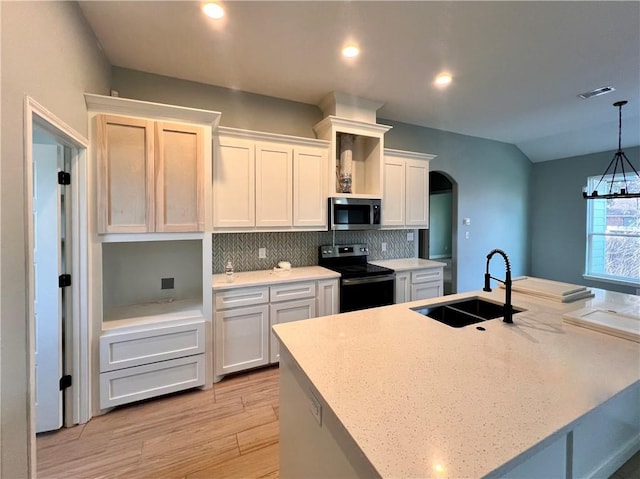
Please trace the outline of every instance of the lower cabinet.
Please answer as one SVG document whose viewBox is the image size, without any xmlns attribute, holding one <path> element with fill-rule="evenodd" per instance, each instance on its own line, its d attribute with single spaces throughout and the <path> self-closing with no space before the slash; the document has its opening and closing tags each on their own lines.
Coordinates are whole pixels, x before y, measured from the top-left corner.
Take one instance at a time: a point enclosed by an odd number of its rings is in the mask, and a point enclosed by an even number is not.
<svg viewBox="0 0 640 479">
<path fill-rule="evenodd" d="M 215 376 L 222 375 L 268 364 L 269 360 L 269 307 L 267 303 L 262 305 L 242 307 L 221 311 L 216 311 L 216 345 L 214 353 L 215 357 Z"/>
<path fill-rule="evenodd" d="M 223 375 L 265 365 L 279 361 L 279 347 L 278 342 L 271 330 L 271 326 L 282 323 L 302 320 L 338 312 L 338 295 L 339 279 L 284 283 L 269 286 L 239 288 L 214 293 L 214 326 L 215 330 L 214 347 L 214 381 L 219 381 Z"/>
<path fill-rule="evenodd" d="M 443 267 L 430 268 L 396 273 L 396 303 L 423 300 L 438 297 L 444 295 L 443 278 Z"/>
<path fill-rule="evenodd" d="M 165 321 L 115 329 L 104 332 L 100 338 L 100 408 L 104 409 L 140 400 L 205 385 L 205 320 L 201 320 Z"/>
<path fill-rule="evenodd" d="M 302 320 L 316 317 L 316 299 L 314 298 L 305 299 L 293 301 L 287 301 L 270 305 L 270 325 L 272 325 Z M 279 343 L 272 331 L 270 334 L 270 363 L 279 362 L 280 355 L 279 352 Z"/>
</svg>

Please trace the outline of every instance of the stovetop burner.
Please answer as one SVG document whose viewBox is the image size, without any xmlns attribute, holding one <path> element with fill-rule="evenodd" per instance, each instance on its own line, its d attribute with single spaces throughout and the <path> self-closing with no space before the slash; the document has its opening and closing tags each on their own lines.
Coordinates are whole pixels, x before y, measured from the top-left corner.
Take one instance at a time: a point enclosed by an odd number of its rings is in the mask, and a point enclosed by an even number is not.
<svg viewBox="0 0 640 479">
<path fill-rule="evenodd" d="M 366 277 L 392 274 L 395 272 L 391 269 L 371 264 L 367 262 L 368 253 L 369 251 L 367 246 L 363 244 L 348 245 L 322 246 L 319 249 L 319 265 L 335 271 L 341 273 L 343 278 Z"/>
</svg>

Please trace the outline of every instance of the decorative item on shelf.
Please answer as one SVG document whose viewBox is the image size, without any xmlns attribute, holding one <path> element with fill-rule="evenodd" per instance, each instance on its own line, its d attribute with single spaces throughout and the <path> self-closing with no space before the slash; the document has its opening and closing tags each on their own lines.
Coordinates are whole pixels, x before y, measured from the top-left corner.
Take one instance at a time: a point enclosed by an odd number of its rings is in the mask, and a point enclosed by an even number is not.
<svg viewBox="0 0 640 479">
<path fill-rule="evenodd" d="M 338 176 L 338 192 L 343 193 L 352 193 L 352 159 L 353 151 L 354 135 L 348 134 L 342 134 L 340 137 L 340 156 Z"/>
<path fill-rule="evenodd" d="M 631 163 L 621 148 L 622 112 L 622 107 L 627 104 L 627 101 L 618 101 L 612 105 L 619 109 L 618 149 L 593 191 L 589 195 L 586 185 L 583 189 L 582 194 L 585 199 L 640 198 L 640 188 L 633 191 L 629 191 L 629 181 L 625 169 L 625 161 L 634 173 L 640 184 L 640 175 Z M 609 183 L 609 188 L 606 194 L 599 194 L 598 188 L 609 172 L 613 165 L 613 175 Z M 613 191 L 615 183 L 623 183 L 619 191 Z M 616 176 L 620 170 L 622 179 L 616 180 Z"/>
</svg>

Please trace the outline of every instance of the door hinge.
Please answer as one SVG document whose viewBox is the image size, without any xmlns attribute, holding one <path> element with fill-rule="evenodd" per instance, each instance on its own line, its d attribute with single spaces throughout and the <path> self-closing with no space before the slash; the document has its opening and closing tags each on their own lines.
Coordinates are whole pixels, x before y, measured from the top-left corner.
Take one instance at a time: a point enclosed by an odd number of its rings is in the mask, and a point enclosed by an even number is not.
<svg viewBox="0 0 640 479">
<path fill-rule="evenodd" d="M 71 275 L 69 274 L 63 274 L 59 276 L 59 287 L 61 288 L 71 286 Z"/>
<path fill-rule="evenodd" d="M 61 391 L 72 386 L 72 376 L 70 375 L 65 375 L 60 378 L 59 384 L 59 388 Z"/>
<path fill-rule="evenodd" d="M 64 171 L 59 171 L 58 174 L 58 184 L 61 185 L 70 185 L 71 183 L 71 177 L 69 173 Z"/>
</svg>

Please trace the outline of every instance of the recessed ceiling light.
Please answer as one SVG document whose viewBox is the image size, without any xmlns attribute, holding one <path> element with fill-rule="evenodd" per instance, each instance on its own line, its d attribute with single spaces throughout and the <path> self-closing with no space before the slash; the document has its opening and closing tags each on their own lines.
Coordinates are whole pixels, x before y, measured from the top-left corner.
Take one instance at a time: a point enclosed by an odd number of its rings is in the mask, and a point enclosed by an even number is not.
<svg viewBox="0 0 640 479">
<path fill-rule="evenodd" d="M 359 55 L 360 51 L 358 47 L 354 45 L 349 45 L 345 47 L 344 47 L 342 51 L 342 54 L 344 57 L 351 58 L 357 57 Z"/>
<path fill-rule="evenodd" d="M 447 73 L 439 73 L 441 74 L 437 75 L 434 81 L 435 85 L 439 87 L 445 87 L 449 85 L 452 81 L 452 77 L 451 74 Z"/>
<path fill-rule="evenodd" d="M 225 12 L 221 5 L 214 3 L 208 3 L 203 5 L 202 9 L 205 14 L 211 18 L 218 19 L 222 18 Z"/>
</svg>

